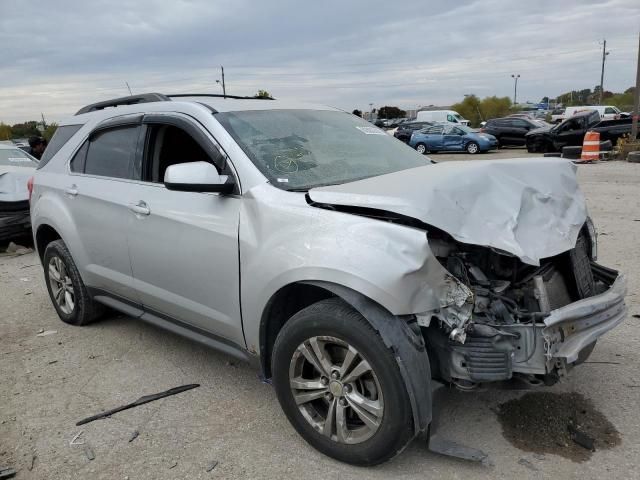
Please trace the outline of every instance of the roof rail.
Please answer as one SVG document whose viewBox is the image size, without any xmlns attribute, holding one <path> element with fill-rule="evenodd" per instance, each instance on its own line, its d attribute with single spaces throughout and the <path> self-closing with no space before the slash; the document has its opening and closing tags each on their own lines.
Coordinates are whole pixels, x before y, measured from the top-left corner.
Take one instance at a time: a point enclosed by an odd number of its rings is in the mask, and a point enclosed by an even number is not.
<svg viewBox="0 0 640 480">
<path fill-rule="evenodd" d="M 101 110 L 108 107 L 116 107 L 122 105 L 130 105 L 142 103 L 147 103 L 163 101 L 168 101 L 172 100 L 168 96 L 158 93 L 145 93 L 147 94 L 134 95 L 90 104 L 80 109 L 75 115 L 78 115 L 98 110 Z"/>
<path fill-rule="evenodd" d="M 171 98 L 188 97 L 214 97 L 219 98 L 240 99 L 263 100 L 274 100 L 274 98 L 270 97 L 243 96 L 230 95 L 218 94 L 204 94 L 200 93 L 190 94 L 167 94 L 166 96 Z"/>
</svg>

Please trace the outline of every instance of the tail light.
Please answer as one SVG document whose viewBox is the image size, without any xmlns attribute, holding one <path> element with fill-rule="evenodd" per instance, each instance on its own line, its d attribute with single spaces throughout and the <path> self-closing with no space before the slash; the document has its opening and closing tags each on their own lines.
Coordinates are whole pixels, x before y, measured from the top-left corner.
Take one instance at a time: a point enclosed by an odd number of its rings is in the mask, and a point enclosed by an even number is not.
<svg viewBox="0 0 640 480">
<path fill-rule="evenodd" d="M 33 190 L 34 177 L 32 176 L 28 179 L 27 183 L 27 187 L 29 195 L 29 202 L 31 201 Z"/>
</svg>

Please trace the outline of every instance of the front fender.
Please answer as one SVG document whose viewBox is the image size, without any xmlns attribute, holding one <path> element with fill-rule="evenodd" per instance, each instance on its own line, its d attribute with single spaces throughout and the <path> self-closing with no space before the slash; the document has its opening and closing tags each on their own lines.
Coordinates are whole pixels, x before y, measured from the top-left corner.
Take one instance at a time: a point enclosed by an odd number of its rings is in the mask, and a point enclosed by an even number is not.
<svg viewBox="0 0 640 480">
<path fill-rule="evenodd" d="M 266 307 L 277 292 L 291 284 L 312 281 L 319 281 L 342 286 L 357 292 L 377 303 L 393 315 L 405 315 L 434 311 L 465 300 L 464 287 L 444 269 L 430 249 L 426 231 L 362 216 L 313 207 L 307 204 L 303 195 L 281 191 L 269 186 L 262 186 L 248 191 L 240 214 L 240 258 L 242 315 L 246 343 L 249 350 L 258 351 L 260 343 L 260 322 Z"/>
</svg>

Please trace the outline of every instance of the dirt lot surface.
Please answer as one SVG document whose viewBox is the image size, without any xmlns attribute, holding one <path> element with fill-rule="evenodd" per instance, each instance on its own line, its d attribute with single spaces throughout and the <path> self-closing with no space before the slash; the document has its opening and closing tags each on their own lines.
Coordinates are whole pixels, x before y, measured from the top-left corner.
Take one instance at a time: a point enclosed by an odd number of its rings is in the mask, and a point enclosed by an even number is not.
<svg viewBox="0 0 640 480">
<path fill-rule="evenodd" d="M 576 368 L 566 383 L 543 389 L 560 401 L 570 401 L 572 392 L 578 393 L 618 431 L 621 442 L 608 449 L 599 448 L 580 462 L 545 451 L 520 450 L 505 437 L 497 413 L 503 403 L 523 397 L 523 391 L 447 392 L 443 428 L 448 437 L 487 451 L 493 464 L 485 467 L 428 453 L 423 439 L 417 439 L 394 461 L 370 470 L 337 463 L 313 450 L 295 433 L 280 409 L 271 386 L 260 383 L 253 368 L 181 338 L 123 316 L 114 316 L 89 327 L 71 327 L 59 321 L 46 293 L 41 269 L 35 254 L 12 257 L 0 257 L 0 466 L 13 466 L 21 479 L 77 479 L 318 478 L 361 479 L 365 478 L 510 479 L 544 478 L 581 479 L 640 479 L 640 338 L 639 319 L 631 317 L 599 342 L 588 363 Z M 629 314 L 640 314 L 640 243 L 640 165 L 612 162 L 579 167 L 579 179 L 588 199 L 590 211 L 600 231 L 599 256 L 603 264 L 624 270 L 629 278 Z M 76 428 L 75 422 L 87 416 L 185 383 L 201 383 L 201 387 Z M 529 156 L 520 150 L 474 156 L 473 160 Z M 467 155 L 443 154 L 433 156 L 437 161 L 470 159 Z M 543 407 L 537 424 L 544 421 L 546 413 Z M 37 337 L 39 330 L 57 332 Z M 211 462 L 219 462 L 210 472 Z"/>
</svg>

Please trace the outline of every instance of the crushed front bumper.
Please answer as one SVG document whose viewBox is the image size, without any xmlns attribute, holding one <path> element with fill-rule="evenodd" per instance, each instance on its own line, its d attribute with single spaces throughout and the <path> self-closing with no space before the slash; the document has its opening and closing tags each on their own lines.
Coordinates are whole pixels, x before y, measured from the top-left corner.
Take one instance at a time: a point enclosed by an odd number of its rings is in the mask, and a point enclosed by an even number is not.
<svg viewBox="0 0 640 480">
<path fill-rule="evenodd" d="M 600 294 L 574 302 L 561 308 L 552 311 L 544 321 L 545 327 L 541 330 L 544 341 L 547 372 L 551 371 L 554 367 L 561 369 L 568 364 L 572 364 L 584 359 L 579 357 L 581 352 L 595 343 L 598 338 L 621 323 L 626 316 L 627 310 L 624 300 L 627 291 L 626 280 L 623 275 L 619 275 L 609 289 Z"/>
<path fill-rule="evenodd" d="M 626 291 L 626 281 L 624 276 L 611 271 L 611 282 L 609 288 L 601 293 L 569 304 L 551 311 L 544 321 L 500 325 L 495 328 L 472 328 L 463 343 L 451 340 L 439 326 L 432 324 L 424 335 L 432 355 L 439 378 L 449 382 L 463 381 L 477 383 L 495 382 L 511 379 L 514 374 L 531 375 L 552 379 L 562 378 L 569 368 L 586 360 L 600 337 L 623 321 L 628 313 L 624 301 Z"/>
</svg>

